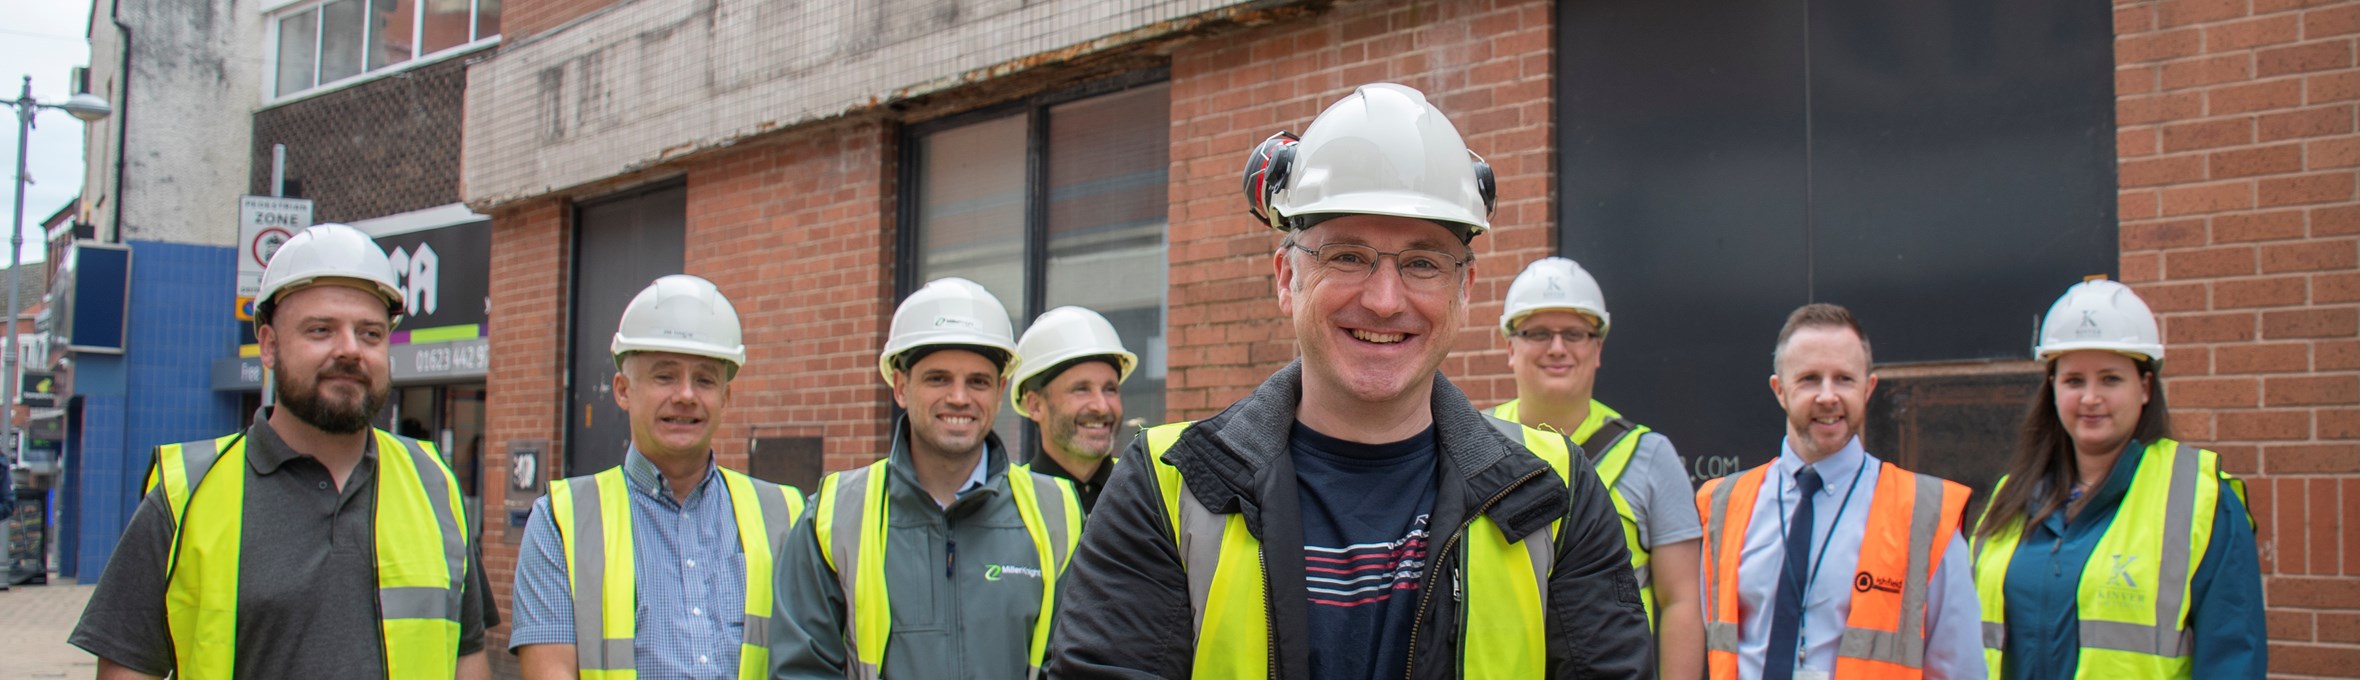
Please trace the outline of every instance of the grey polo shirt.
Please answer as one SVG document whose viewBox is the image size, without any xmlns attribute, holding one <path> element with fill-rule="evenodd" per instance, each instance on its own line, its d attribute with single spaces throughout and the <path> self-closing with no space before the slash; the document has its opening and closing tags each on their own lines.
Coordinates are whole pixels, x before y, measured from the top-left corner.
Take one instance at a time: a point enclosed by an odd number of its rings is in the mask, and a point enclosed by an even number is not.
<svg viewBox="0 0 2360 680">
<path fill-rule="evenodd" d="M 373 523 L 377 459 L 375 437 L 340 493 L 323 463 L 289 448 L 267 423 L 267 407 L 246 432 L 245 474 L 234 673 L 236 677 L 384 677 L 386 672 L 377 613 Z M 165 612 L 166 558 L 176 527 L 160 487 L 143 497 L 68 642 L 97 656 L 145 674 L 163 675 L 174 667 L 174 652 Z M 467 595 L 462 598 L 460 656 L 482 650 L 484 588 L 480 560 L 470 555 Z"/>
</svg>

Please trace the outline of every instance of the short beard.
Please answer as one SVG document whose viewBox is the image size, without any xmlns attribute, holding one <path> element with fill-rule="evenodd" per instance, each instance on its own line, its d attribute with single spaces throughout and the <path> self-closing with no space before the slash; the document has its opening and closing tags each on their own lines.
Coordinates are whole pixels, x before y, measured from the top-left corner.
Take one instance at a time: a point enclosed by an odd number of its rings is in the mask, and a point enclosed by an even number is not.
<svg viewBox="0 0 2360 680">
<path fill-rule="evenodd" d="M 277 389 L 278 407 L 286 409 L 299 419 L 324 432 L 335 434 L 354 434 L 370 428 L 375 415 L 385 406 L 390 390 L 369 390 L 357 408 L 339 409 L 320 400 L 316 383 L 310 392 L 293 389 L 289 377 L 282 372 L 275 376 L 274 383 Z"/>
</svg>

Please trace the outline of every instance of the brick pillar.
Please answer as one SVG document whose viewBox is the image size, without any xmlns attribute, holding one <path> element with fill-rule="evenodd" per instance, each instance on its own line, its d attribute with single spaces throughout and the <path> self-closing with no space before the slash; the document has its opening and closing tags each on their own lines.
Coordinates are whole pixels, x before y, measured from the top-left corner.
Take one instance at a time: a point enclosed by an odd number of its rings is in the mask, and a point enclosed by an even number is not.
<svg viewBox="0 0 2360 680">
<path fill-rule="evenodd" d="M 2360 138 L 2355 132 L 2355 100 L 2360 98 L 2360 68 L 2355 68 L 2355 34 L 2360 34 L 2360 4 L 2291 0 L 2173 0 L 2115 3 L 2122 273 L 2161 315 L 2167 348 L 2166 383 L 2179 436 L 2223 453 L 2230 468 L 2250 481 L 2265 582 L 2272 675 L 2294 677 L 2360 677 L 2360 488 L 2360 305 L 2360 206 L 2354 202 Z"/>
</svg>

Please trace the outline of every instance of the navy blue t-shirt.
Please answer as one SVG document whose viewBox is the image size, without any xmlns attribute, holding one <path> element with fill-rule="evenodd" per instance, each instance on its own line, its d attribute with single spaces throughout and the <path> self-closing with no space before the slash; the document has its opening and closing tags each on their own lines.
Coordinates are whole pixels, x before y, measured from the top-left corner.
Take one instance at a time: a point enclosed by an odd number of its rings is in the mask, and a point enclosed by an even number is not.
<svg viewBox="0 0 2360 680">
<path fill-rule="evenodd" d="M 1302 514 L 1312 677 L 1337 680 L 1399 677 L 1406 667 L 1421 586 L 1427 564 L 1429 514 L 1435 500 L 1438 458 L 1433 427 L 1402 441 L 1385 444 L 1363 444 L 1334 439 L 1296 423 L 1290 440 Z"/>
</svg>

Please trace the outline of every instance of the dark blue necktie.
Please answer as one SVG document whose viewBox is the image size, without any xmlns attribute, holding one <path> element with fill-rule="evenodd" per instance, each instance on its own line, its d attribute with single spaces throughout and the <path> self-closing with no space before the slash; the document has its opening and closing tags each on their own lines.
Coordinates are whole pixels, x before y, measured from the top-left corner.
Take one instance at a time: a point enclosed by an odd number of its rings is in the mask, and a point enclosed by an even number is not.
<svg viewBox="0 0 2360 680">
<path fill-rule="evenodd" d="M 1804 609 L 1803 594 L 1805 582 L 1810 576 L 1808 563 L 1812 545 L 1814 514 L 1814 496 L 1822 489 L 1823 481 L 1814 469 L 1805 466 L 1797 475 L 1795 481 L 1799 499 L 1786 524 L 1784 567 L 1778 581 L 1777 593 L 1773 605 L 1773 618 L 1763 669 L 1763 680 L 1791 680 L 1796 664 L 1796 656 Z"/>
</svg>

